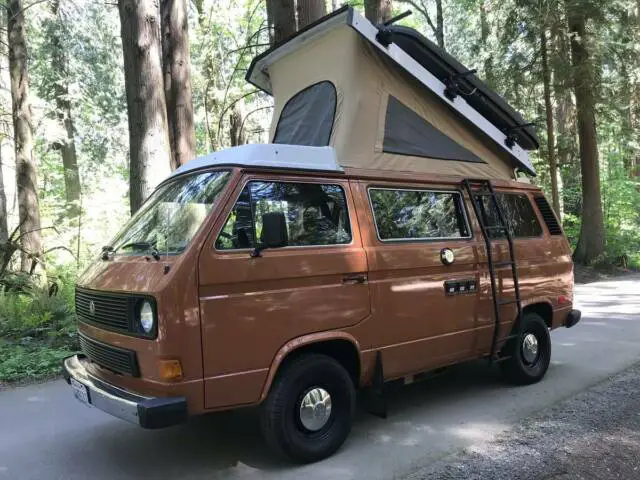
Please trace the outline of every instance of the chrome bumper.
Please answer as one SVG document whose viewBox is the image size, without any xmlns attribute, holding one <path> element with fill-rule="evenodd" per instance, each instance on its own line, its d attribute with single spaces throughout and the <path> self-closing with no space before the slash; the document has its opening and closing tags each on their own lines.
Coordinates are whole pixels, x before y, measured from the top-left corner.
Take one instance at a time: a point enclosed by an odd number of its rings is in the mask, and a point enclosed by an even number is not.
<svg viewBox="0 0 640 480">
<path fill-rule="evenodd" d="M 72 379 L 86 387 L 88 394 L 88 404 L 121 419 L 137 424 L 143 428 L 154 429 L 166 427 L 184 422 L 187 418 L 187 403 L 185 397 L 149 397 L 128 391 L 103 381 L 91 374 L 86 368 L 89 362 L 85 355 L 77 354 L 63 360 L 63 375 L 69 385 Z"/>
</svg>

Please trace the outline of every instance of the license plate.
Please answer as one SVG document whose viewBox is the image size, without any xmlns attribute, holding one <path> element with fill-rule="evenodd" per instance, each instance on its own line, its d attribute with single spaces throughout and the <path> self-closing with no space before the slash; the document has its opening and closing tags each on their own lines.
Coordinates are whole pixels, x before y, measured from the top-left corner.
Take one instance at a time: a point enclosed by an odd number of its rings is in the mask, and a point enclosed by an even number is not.
<svg viewBox="0 0 640 480">
<path fill-rule="evenodd" d="M 90 404 L 88 388 L 83 384 L 72 378 L 70 380 L 74 396 L 80 401 L 88 405 Z"/>
</svg>

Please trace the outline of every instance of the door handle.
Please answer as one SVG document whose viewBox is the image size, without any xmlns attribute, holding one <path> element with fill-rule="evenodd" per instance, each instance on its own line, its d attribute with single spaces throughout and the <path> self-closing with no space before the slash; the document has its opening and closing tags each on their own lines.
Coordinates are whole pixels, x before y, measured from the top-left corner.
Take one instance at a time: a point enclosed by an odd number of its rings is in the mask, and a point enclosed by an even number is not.
<svg viewBox="0 0 640 480">
<path fill-rule="evenodd" d="M 363 274 L 356 274 L 354 275 L 347 275 L 342 278 L 342 284 L 349 285 L 363 284 L 367 282 L 367 275 Z"/>
</svg>

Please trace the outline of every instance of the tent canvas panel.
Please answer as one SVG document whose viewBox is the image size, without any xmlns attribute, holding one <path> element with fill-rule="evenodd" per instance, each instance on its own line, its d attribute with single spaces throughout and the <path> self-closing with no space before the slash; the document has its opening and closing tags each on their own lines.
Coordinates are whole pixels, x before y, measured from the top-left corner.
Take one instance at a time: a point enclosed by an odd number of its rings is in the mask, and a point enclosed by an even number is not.
<svg viewBox="0 0 640 480">
<path fill-rule="evenodd" d="M 469 177 L 496 178 L 512 178 L 514 163 L 506 153 L 498 151 L 454 112 L 415 80 L 379 53 L 357 32 L 346 24 L 331 30 L 322 36 L 316 37 L 268 66 L 268 73 L 275 100 L 274 115 L 271 130 L 272 139 L 282 111 L 287 102 L 300 91 L 319 82 L 328 81 L 335 85 L 337 100 L 335 117 L 330 143 L 336 150 L 339 162 L 346 167 L 371 169 L 430 172 Z M 480 162 L 444 160 L 433 157 L 401 155 L 384 151 L 385 118 L 390 95 L 395 98 L 463 150 L 478 158 Z M 457 156 L 452 150 L 451 156 Z"/>
<path fill-rule="evenodd" d="M 441 132 L 415 112 L 391 95 L 389 95 L 386 112 L 383 145 L 383 152 L 402 155 L 478 163 L 486 163 L 468 150 L 462 147 Z"/>
</svg>

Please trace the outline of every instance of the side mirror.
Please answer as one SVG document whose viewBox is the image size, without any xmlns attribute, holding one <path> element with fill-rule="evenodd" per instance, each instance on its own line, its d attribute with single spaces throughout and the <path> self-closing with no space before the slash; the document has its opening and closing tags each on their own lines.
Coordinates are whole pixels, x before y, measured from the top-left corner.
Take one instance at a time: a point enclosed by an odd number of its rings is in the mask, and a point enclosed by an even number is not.
<svg viewBox="0 0 640 480">
<path fill-rule="evenodd" d="M 283 212 L 271 212 L 262 215 L 262 230 L 260 240 L 260 244 L 252 253 L 251 257 L 259 257 L 261 251 L 267 248 L 279 248 L 287 246 L 288 242 L 288 236 L 285 216 Z"/>
</svg>

